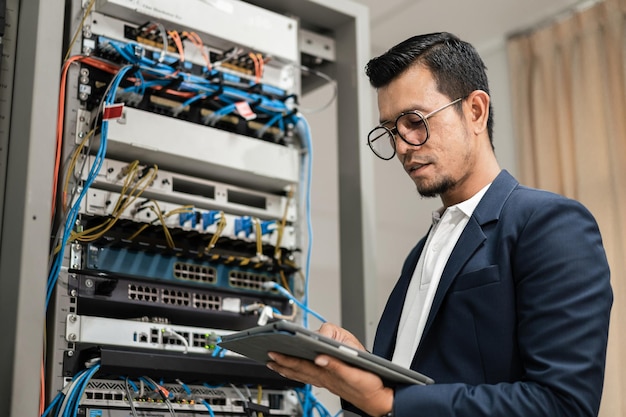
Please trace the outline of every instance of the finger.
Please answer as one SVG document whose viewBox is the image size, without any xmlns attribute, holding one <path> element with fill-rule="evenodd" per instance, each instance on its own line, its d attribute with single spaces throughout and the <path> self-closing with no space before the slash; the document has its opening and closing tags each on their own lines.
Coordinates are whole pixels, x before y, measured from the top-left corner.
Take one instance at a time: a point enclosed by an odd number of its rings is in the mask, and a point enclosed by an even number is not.
<svg viewBox="0 0 626 417">
<path fill-rule="evenodd" d="M 329 323 L 325 323 L 319 328 L 318 332 L 320 335 L 331 338 L 338 341 L 361 350 L 365 350 L 364 346 L 360 342 L 353 334 L 346 330 L 336 325 Z"/>
<path fill-rule="evenodd" d="M 322 335 L 323 336 L 335 339 L 338 337 L 339 332 L 337 326 L 334 325 L 330 323 L 323 323 L 318 330 L 318 333 Z"/>
<path fill-rule="evenodd" d="M 303 360 L 298 361 L 299 365 L 294 365 L 295 362 L 288 360 L 289 365 L 284 367 L 281 363 L 272 361 L 265 364 L 268 368 L 286 378 L 317 386 L 321 386 L 324 377 L 322 374 L 323 370 L 316 366 L 311 361 Z"/>
<path fill-rule="evenodd" d="M 324 368 L 328 367 L 332 358 L 326 355 L 319 355 L 315 358 L 314 363 L 318 366 Z"/>
<path fill-rule="evenodd" d="M 298 373 L 288 368 L 281 367 L 281 366 L 274 362 L 268 362 L 266 365 L 269 369 L 277 373 L 283 377 L 288 379 L 297 380 L 299 379 L 294 379 L 297 377 Z M 299 381 L 302 382 L 304 381 Z"/>
<path fill-rule="evenodd" d="M 307 362 L 312 362 L 305 359 L 298 358 L 293 356 L 286 355 L 275 352 L 268 352 L 268 356 L 272 362 L 274 362 L 283 367 L 296 369 L 302 366 Z"/>
<path fill-rule="evenodd" d="M 316 365 L 311 361 L 286 355 L 275 353 L 277 352 L 269 352 L 268 355 L 270 357 L 271 361 L 267 364 L 269 368 L 287 374 L 291 374 L 291 372 L 300 373 L 304 375 L 308 375 L 316 373 Z"/>
</svg>

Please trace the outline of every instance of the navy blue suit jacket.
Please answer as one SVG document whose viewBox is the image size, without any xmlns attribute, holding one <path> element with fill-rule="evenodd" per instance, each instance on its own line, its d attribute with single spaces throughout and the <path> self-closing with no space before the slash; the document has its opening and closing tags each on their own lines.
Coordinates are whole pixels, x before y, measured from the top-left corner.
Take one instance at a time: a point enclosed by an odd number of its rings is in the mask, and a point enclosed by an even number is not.
<svg viewBox="0 0 626 417">
<path fill-rule="evenodd" d="M 455 247 L 443 272 L 426 326 L 411 367 L 433 378 L 437 383 L 430 386 L 402 386 L 395 389 L 394 412 L 396 417 L 589 417 L 597 415 L 602 391 L 609 319 L 612 297 L 608 265 L 597 225 L 593 217 L 580 203 L 555 194 L 521 186 L 508 172 L 502 170 L 481 200 Z M 390 296 L 377 330 L 373 351 L 380 356 L 392 358 L 398 327 L 408 285 L 425 242 L 423 238 L 407 257 L 400 277 Z"/>
</svg>

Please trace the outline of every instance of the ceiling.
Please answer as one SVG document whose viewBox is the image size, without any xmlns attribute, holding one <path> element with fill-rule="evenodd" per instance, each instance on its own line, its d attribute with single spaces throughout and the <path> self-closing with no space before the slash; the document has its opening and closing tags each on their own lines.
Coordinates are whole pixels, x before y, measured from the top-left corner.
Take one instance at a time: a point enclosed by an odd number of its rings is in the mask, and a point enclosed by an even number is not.
<svg viewBox="0 0 626 417">
<path fill-rule="evenodd" d="M 413 35 L 441 31 L 451 32 L 474 45 L 477 49 L 482 50 L 502 43 L 507 36 L 540 24 L 554 17 L 565 14 L 576 6 L 581 6 L 594 0 L 420 0 L 352 0 L 368 6 L 370 11 L 372 51 L 376 56 L 395 44 Z"/>
</svg>

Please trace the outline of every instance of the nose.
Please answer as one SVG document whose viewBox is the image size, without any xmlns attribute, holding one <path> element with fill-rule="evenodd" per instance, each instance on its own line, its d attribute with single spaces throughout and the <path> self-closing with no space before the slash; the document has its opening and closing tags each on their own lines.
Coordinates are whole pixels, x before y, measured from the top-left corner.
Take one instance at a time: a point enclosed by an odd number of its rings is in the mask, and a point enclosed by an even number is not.
<svg viewBox="0 0 626 417">
<path fill-rule="evenodd" d="M 405 141 L 396 133 L 394 136 L 395 147 L 396 153 L 401 160 L 403 159 L 404 155 L 405 155 L 410 152 L 415 151 L 418 147 L 409 144 Z"/>
</svg>

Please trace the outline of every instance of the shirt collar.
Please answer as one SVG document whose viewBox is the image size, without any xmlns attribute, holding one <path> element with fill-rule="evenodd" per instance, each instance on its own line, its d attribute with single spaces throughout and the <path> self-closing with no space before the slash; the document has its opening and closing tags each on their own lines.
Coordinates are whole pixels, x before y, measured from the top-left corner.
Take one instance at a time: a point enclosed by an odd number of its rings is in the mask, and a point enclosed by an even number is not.
<svg viewBox="0 0 626 417">
<path fill-rule="evenodd" d="M 468 219 L 472 215 L 482 198 L 489 188 L 492 183 L 489 183 L 471 197 L 464 201 L 455 205 L 448 207 L 451 212 L 460 212 L 464 214 Z M 441 218 L 445 210 L 444 207 L 442 207 L 432 213 L 433 224 L 436 224 Z"/>
</svg>

